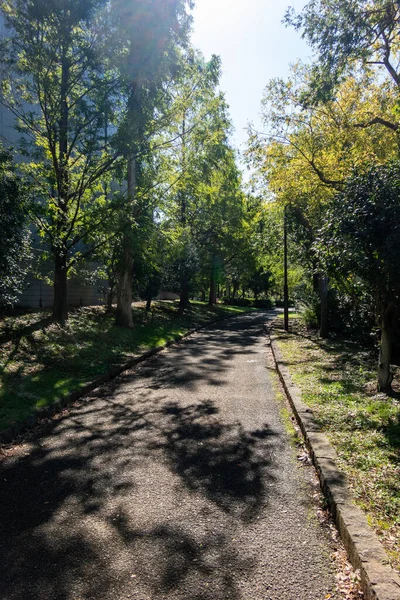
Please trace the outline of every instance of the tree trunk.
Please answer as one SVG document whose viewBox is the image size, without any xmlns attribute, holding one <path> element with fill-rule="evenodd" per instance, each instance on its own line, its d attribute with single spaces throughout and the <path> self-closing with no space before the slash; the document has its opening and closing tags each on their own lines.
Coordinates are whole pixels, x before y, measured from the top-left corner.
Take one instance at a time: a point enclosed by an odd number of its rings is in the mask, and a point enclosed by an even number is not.
<svg viewBox="0 0 400 600">
<path fill-rule="evenodd" d="M 392 390 L 391 385 L 393 378 L 390 367 L 391 363 L 392 355 L 391 317 L 391 309 L 389 306 L 383 313 L 381 321 L 381 337 L 379 353 L 378 374 L 378 391 L 388 393 Z"/>
<path fill-rule="evenodd" d="M 328 278 L 321 274 L 319 280 L 320 306 L 320 337 L 325 339 L 329 337 L 329 315 L 328 311 L 329 307 L 328 298 Z"/>
<path fill-rule="evenodd" d="M 232 296 L 234 301 L 236 296 L 236 295 L 238 291 L 239 286 L 237 285 L 233 285 L 233 291 Z"/>
<path fill-rule="evenodd" d="M 67 260 L 66 251 L 56 251 L 55 256 L 54 288 L 53 318 L 64 326 L 68 316 L 67 295 Z"/>
<path fill-rule="evenodd" d="M 182 280 L 181 281 L 180 300 L 178 310 L 178 315 L 182 315 L 184 312 L 184 310 L 190 306 L 189 296 L 190 286 L 188 281 L 186 278 Z"/>
<path fill-rule="evenodd" d="M 147 297 L 146 304 L 146 312 L 150 312 L 151 308 L 152 296 L 150 292 Z"/>
<path fill-rule="evenodd" d="M 58 159 L 58 168 L 56 172 L 58 196 L 58 209 L 56 217 L 56 238 L 53 249 L 55 262 L 54 265 L 54 293 L 53 316 L 55 320 L 64 325 L 68 317 L 67 292 L 67 257 L 66 240 L 67 236 L 69 179 L 67 154 L 68 144 L 68 120 L 69 116 L 68 107 L 67 96 L 69 73 L 69 65 L 65 49 L 63 49 L 61 72 L 61 87 L 60 91 L 61 109 L 61 115 L 59 133 L 58 150 L 59 154 Z"/>
<path fill-rule="evenodd" d="M 212 306 L 216 304 L 216 293 L 217 295 L 216 286 L 216 276 L 215 278 L 216 272 L 215 258 L 213 255 L 211 263 L 210 281 L 209 306 Z"/>
<path fill-rule="evenodd" d="M 246 292 L 244 288 L 242 290 L 242 297 L 243 301 L 245 298 L 245 294 Z"/>
<path fill-rule="evenodd" d="M 131 238 L 128 231 L 124 235 L 122 244 L 123 248 L 122 253 L 121 267 L 117 287 L 117 300 L 116 321 L 116 325 L 126 328 L 133 328 L 132 301 L 133 267 L 133 260 L 131 244 Z"/>
<path fill-rule="evenodd" d="M 202 302 L 205 302 L 206 298 L 206 293 L 204 289 L 201 289 L 201 293 L 200 298 Z"/>
<path fill-rule="evenodd" d="M 214 273 L 212 272 L 210 279 L 210 284 L 209 303 L 208 301 L 209 306 L 212 306 L 216 304 L 216 286 L 215 282 Z"/>
<path fill-rule="evenodd" d="M 127 328 L 133 328 L 132 301 L 133 269 L 133 257 L 131 237 L 130 222 L 128 221 L 125 226 L 122 243 L 122 256 L 121 265 L 117 287 L 117 300 L 116 325 Z M 131 155 L 128 160 L 127 170 L 128 198 L 128 207 L 130 208 L 136 193 L 136 159 Z"/>
<path fill-rule="evenodd" d="M 318 263 L 315 261 L 313 261 L 312 266 L 313 270 L 312 281 L 313 289 L 314 293 L 319 295 L 320 287 L 319 289 L 320 281 L 320 274 L 318 271 Z"/>
</svg>

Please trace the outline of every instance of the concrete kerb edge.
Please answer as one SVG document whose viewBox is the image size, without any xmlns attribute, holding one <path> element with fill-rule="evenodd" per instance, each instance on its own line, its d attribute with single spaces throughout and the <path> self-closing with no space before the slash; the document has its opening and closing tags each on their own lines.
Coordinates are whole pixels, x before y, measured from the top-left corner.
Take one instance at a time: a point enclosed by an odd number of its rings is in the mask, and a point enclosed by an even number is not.
<svg viewBox="0 0 400 600">
<path fill-rule="evenodd" d="M 51 406 L 38 410 L 32 415 L 19 423 L 4 430 L 0 431 L 0 445 L 10 444 L 25 432 L 35 427 L 41 420 L 50 418 L 62 410 L 102 385 L 114 379 L 125 371 L 141 363 L 164 350 L 183 341 L 188 337 L 212 325 L 240 315 L 227 315 L 222 317 L 211 320 L 198 327 L 192 329 L 181 335 L 176 336 L 176 338 L 165 343 L 165 344 L 151 349 L 110 370 L 106 373 L 87 384 L 78 390 L 73 392 L 64 398 L 55 401 Z"/>
<path fill-rule="evenodd" d="M 336 452 L 329 442 L 327 438 L 320 430 L 313 417 L 312 411 L 303 403 L 299 388 L 293 384 L 289 371 L 284 363 L 273 331 L 269 331 L 269 337 L 276 368 L 281 381 L 299 426 L 302 432 L 320 480 L 321 487 L 328 501 L 335 522 L 353 567 L 360 571 L 361 584 L 366 600 L 400 600 L 400 578 L 394 570 L 388 565 L 387 556 L 384 549 L 377 536 L 369 526 L 365 515 L 360 508 L 355 505 L 352 494 L 347 485 L 345 477 L 336 464 Z"/>
</svg>

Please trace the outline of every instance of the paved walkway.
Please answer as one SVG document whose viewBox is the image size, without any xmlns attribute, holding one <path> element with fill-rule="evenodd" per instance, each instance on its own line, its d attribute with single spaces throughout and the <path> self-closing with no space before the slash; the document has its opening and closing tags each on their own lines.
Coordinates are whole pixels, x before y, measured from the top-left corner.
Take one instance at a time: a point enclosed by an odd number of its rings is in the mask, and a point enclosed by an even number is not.
<svg viewBox="0 0 400 600">
<path fill-rule="evenodd" d="M 4 600 L 121 600 L 131 598 L 139 600 L 324 600 L 335 586 L 327 539 L 313 515 L 306 475 L 289 444 L 266 366 L 267 347 L 262 325 L 267 315 L 251 314 L 220 324 L 153 358 L 94 394 L 90 401 L 72 409 L 71 414 L 53 424 L 48 432 L 2 464 L 0 500 L 2 528 L 0 535 L 0 598 Z"/>
</svg>

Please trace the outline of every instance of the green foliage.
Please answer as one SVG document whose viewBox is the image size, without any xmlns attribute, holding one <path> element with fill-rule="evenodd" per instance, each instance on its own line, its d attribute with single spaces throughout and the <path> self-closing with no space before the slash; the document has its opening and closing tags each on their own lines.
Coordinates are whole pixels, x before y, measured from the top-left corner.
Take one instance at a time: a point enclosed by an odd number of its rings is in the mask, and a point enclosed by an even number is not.
<svg viewBox="0 0 400 600">
<path fill-rule="evenodd" d="M 307 328 L 317 330 L 319 325 L 320 305 L 320 301 L 319 296 L 312 288 L 309 282 L 301 282 L 294 290 L 292 296 L 296 306 L 300 311 L 302 322 L 305 324 Z"/>
<path fill-rule="evenodd" d="M 387 304 L 392 301 L 397 303 L 400 296 L 400 168 L 398 161 L 384 166 L 375 166 L 355 171 L 348 181 L 342 193 L 336 196 L 330 209 L 327 213 L 317 241 L 317 247 L 321 257 L 332 274 L 340 278 L 358 276 L 358 285 L 367 285 L 374 294 Z"/>
<path fill-rule="evenodd" d="M 12 306 L 22 289 L 25 276 L 29 267 L 30 251 L 29 243 L 30 239 L 27 227 L 26 209 L 27 211 L 26 192 L 22 186 L 21 182 L 15 173 L 11 154 L 0 148 L 0 220 L 1 226 L 0 249 L 0 308 Z"/>
<path fill-rule="evenodd" d="M 313 71 L 309 89 L 303 96 L 304 100 L 312 103 L 330 100 L 334 97 L 335 87 L 351 69 L 372 64 L 383 67 L 392 79 L 396 86 L 400 88 L 400 75 L 398 71 L 398 39 L 400 23 L 399 3 L 395 0 L 374 0 L 370 3 L 363 0 L 311 0 L 297 16 L 292 8 L 288 10 L 285 19 L 286 23 L 302 31 L 303 36 L 317 53 L 317 60 L 313 67 Z"/>
<path fill-rule="evenodd" d="M 248 158 L 256 168 L 255 184 L 266 186 L 285 213 L 289 236 L 289 263 L 299 276 L 293 287 L 310 290 L 307 297 L 302 299 L 303 306 L 307 307 L 305 316 L 309 324 L 315 324 L 321 312 L 321 302 L 317 299 L 318 285 L 317 279 L 322 277 L 327 267 L 315 240 L 334 196 L 345 188 L 347 179 L 356 171 L 369 164 L 384 165 L 398 155 L 396 107 L 398 102 L 398 91 L 391 80 L 383 77 L 363 62 L 363 69 L 344 69 L 347 58 L 339 55 L 339 47 L 335 47 L 335 60 L 343 59 L 342 71 L 333 84 L 329 77 L 324 80 L 330 90 L 326 98 L 322 92 L 317 102 L 309 101 L 316 90 L 315 72 L 322 66 L 323 58 L 312 67 L 294 64 L 289 80 L 273 79 L 266 87 L 262 105 L 265 130 L 263 135 L 250 132 Z M 337 329 L 337 324 L 357 326 L 362 333 L 371 323 L 372 306 L 366 303 L 371 300 L 371 290 L 361 286 L 360 278 L 348 278 L 349 271 L 338 268 L 331 284 L 337 289 L 329 295 L 331 325 Z M 336 5 L 348 11 L 359 2 L 346 3 L 322 0 L 309 3 L 297 24 L 298 28 L 310 27 L 309 35 L 320 36 L 320 28 L 327 27 L 320 43 L 330 44 L 328 30 L 332 29 L 331 34 L 340 36 L 341 29 L 334 26 L 344 16 L 333 9 Z M 276 262 L 269 266 L 273 290 L 275 280 L 281 280 L 279 273 L 281 262 L 278 249 Z M 398 52 L 396 42 L 390 41 L 394 55 Z M 332 248 L 340 253 L 341 247 L 337 245 Z"/>
<path fill-rule="evenodd" d="M 3 11 L 7 28 L 1 49 L 1 61 L 7 65 L 2 81 L 1 102 L 12 111 L 21 135 L 20 152 L 26 159 L 20 163 L 20 170 L 31 188 L 31 217 L 39 234 L 45 241 L 54 261 L 54 317 L 62 323 L 67 317 L 66 287 L 68 273 L 73 273 L 76 263 L 90 254 L 98 243 L 96 235 L 99 230 L 108 231 L 108 221 L 115 208 L 105 191 L 113 175 L 112 168 L 119 156 L 112 148 L 111 131 L 115 134 L 123 109 L 117 69 L 108 50 L 108 8 L 106 0 L 59 0 L 55 2 L 8 0 L 2 0 L 0 6 Z"/>
<path fill-rule="evenodd" d="M 172 100 L 169 113 L 170 119 L 165 130 L 156 142 L 161 146 L 160 172 L 165 173 L 165 184 L 166 192 L 161 199 L 162 227 L 170 241 L 170 262 L 173 278 L 169 278 L 174 289 L 180 290 L 182 297 L 197 289 L 206 289 L 222 282 L 226 273 L 243 271 L 244 256 L 249 249 L 249 230 L 246 200 L 241 188 L 240 174 L 236 165 L 236 156 L 229 144 L 228 138 L 231 126 L 224 97 L 216 89 L 219 80 L 220 62 L 216 56 L 206 63 L 200 54 L 189 49 L 183 57 L 184 63 L 180 70 L 175 84 L 169 91 Z"/>
<path fill-rule="evenodd" d="M 254 272 L 250 278 L 248 282 L 248 286 L 252 291 L 256 299 L 257 299 L 260 294 L 268 294 L 270 287 L 270 273 L 266 272 L 261 268 Z"/>
<path fill-rule="evenodd" d="M 119 113 L 110 110 L 116 99 L 116 75 L 106 55 L 104 14 L 98 11 L 106 4 L 101 0 L 86 0 L 82 2 L 42 2 L 38 0 L 27 3 L 16 0 L 4 0 L 1 6 L 4 12 L 9 35 L 4 44 L 2 58 L 10 67 L 3 81 L 2 100 L 15 114 L 21 135 L 21 150 L 30 160 L 20 165 L 25 177 L 32 184 L 35 204 L 32 214 L 41 235 L 48 240 L 49 245 L 70 253 L 83 238 L 90 240 L 90 235 L 104 219 L 108 208 L 104 203 L 103 180 L 115 158 L 108 150 L 104 142 L 106 114 L 108 114 L 108 126 L 114 125 L 113 115 Z"/>
<path fill-rule="evenodd" d="M 250 298 L 233 298 L 223 297 L 222 302 L 226 305 L 238 306 L 243 307 L 252 307 L 256 309 L 260 309 L 269 310 L 273 308 L 273 304 L 271 300 L 267 298 L 260 299 Z"/>
<path fill-rule="evenodd" d="M 163 267 L 163 276 L 162 280 L 164 287 L 176 293 L 180 292 L 183 283 L 187 284 L 187 290 L 189 294 L 194 293 L 195 279 L 200 267 L 200 260 L 198 250 L 192 239 L 189 230 L 175 234 L 172 241 L 169 246 L 167 254 L 164 255 L 162 263 Z"/>
<path fill-rule="evenodd" d="M 150 138 L 158 126 L 156 117 L 162 103 L 165 81 L 170 80 L 177 58 L 177 46 L 185 43 L 190 21 L 186 8 L 192 4 L 184 0 L 163 1 L 87 0 L 59 0 L 55 2 L 2 0 L 0 4 L 5 16 L 8 36 L 2 45 L 1 60 L 8 66 L 2 84 L 2 102 L 15 114 L 21 135 L 21 152 L 28 158 L 20 167 L 32 188 L 33 204 L 32 215 L 39 233 L 45 240 L 54 257 L 55 317 L 63 323 L 66 318 L 66 278 L 78 262 L 119 234 L 121 230 L 127 231 L 136 221 L 132 204 L 133 188 L 129 183 L 123 209 L 121 194 L 112 195 L 111 182 L 123 172 L 122 159 L 136 160 L 139 166 L 148 160 Z M 114 263 L 115 254 L 110 248 L 108 264 Z"/>
</svg>

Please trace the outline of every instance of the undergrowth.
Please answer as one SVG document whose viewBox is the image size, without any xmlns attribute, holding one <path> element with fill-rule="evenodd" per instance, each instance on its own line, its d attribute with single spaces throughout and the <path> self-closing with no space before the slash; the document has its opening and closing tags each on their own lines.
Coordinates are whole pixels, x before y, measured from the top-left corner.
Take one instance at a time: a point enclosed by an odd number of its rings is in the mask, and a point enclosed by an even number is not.
<svg viewBox="0 0 400 600">
<path fill-rule="evenodd" d="M 358 341 L 334 340 L 322 340 L 302 327 L 298 321 L 291 321 L 291 333 L 282 332 L 281 322 L 277 321 L 278 344 L 293 379 L 300 389 L 305 403 L 314 410 L 315 417 L 339 454 L 339 467 L 346 473 L 357 502 L 365 511 L 370 523 L 382 540 L 393 566 L 400 569 L 400 463 L 399 458 L 400 436 L 400 402 L 398 397 L 390 397 L 376 392 L 376 374 L 377 358 L 370 349 L 363 348 Z"/>
</svg>

